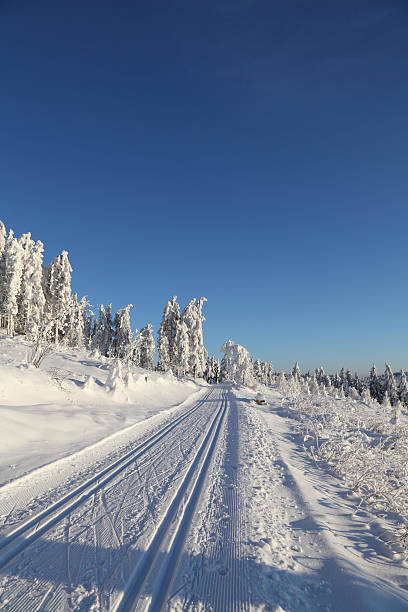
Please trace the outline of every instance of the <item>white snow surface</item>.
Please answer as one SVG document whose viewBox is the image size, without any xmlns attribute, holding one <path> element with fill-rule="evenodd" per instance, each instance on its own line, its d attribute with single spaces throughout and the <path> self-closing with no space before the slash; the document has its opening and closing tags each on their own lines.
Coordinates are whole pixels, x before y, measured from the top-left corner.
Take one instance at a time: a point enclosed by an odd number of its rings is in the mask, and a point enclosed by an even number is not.
<svg viewBox="0 0 408 612">
<path fill-rule="evenodd" d="M 92 358 L 84 350 L 60 348 L 56 347 L 52 354 L 47 356 L 38 369 L 28 363 L 32 345 L 24 340 L 0 336 L 0 485 L 55 460 L 74 453 L 112 434 L 179 404 L 192 394 L 201 390 L 207 383 L 188 379 L 178 379 L 171 374 L 161 374 L 133 367 L 131 379 L 127 383 L 119 381 L 114 389 L 108 388 L 105 383 L 114 365 L 113 360 L 99 357 Z"/>
<path fill-rule="evenodd" d="M 135 369 L 130 377 L 106 390 L 109 361 L 91 358 L 81 351 L 57 350 L 37 371 L 23 364 L 28 346 L 23 340 L 0 339 L 2 432 L 2 477 L 26 473 L 0 487 L 0 610 L 95 611 L 142 609 L 150 610 L 246 612 L 344 611 L 399 612 L 408 609 L 408 572 L 404 554 L 395 555 L 394 542 L 385 538 L 387 519 L 366 507 L 358 507 L 359 499 L 322 463 L 314 464 L 284 398 L 277 390 L 261 388 L 266 405 L 255 405 L 256 391 L 224 384 L 213 386 Z"/>
</svg>

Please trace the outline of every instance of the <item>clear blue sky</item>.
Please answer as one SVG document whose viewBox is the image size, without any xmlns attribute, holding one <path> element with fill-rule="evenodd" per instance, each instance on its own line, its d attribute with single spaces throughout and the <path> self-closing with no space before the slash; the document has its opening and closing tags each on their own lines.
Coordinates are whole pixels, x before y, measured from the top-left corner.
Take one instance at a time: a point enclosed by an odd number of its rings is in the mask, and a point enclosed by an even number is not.
<svg viewBox="0 0 408 612">
<path fill-rule="evenodd" d="M 209 352 L 215 352 L 228 337 L 246 346 L 255 357 L 272 361 L 278 369 L 291 367 L 297 358 L 303 370 L 323 364 L 330 372 L 344 365 L 365 373 L 374 360 L 380 370 L 387 359 L 394 369 L 408 366 L 407 274 L 408 186 L 408 6 L 406 0 L 258 0 L 161 0 L 151 2 L 85 0 L 71 2 L 6 0 L 0 4 L 1 93 L 0 98 L 0 218 L 18 234 L 28 231 L 45 243 L 47 262 L 62 249 L 68 249 L 73 268 L 73 288 L 96 304 L 112 301 L 115 308 L 133 303 L 133 325 L 138 328 L 151 321 L 157 329 L 165 302 L 175 293 L 183 304 L 191 297 L 207 296 L 205 340 Z"/>
</svg>

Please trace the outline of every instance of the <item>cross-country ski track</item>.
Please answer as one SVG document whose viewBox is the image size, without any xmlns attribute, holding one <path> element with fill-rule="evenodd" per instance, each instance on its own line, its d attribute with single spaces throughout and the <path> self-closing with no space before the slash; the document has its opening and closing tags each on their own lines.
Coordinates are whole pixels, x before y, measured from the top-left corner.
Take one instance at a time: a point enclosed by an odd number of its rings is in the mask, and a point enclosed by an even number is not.
<svg viewBox="0 0 408 612">
<path fill-rule="evenodd" d="M 224 385 L 209 386 L 167 414 L 130 428 L 131 442 L 116 447 L 78 473 L 77 480 L 67 479 L 62 465 L 78 462 L 75 456 L 55 462 L 0 488 L 0 609 L 8 611 L 84 611 L 179 610 L 227 612 L 258 610 L 290 611 L 301 610 L 408 610 L 408 566 L 393 557 L 369 526 L 375 522 L 368 512 L 354 513 L 353 501 L 337 479 L 312 463 L 299 443 L 282 406 L 282 397 L 272 390 L 267 393 L 267 406 L 256 407 L 252 400 L 254 393 Z"/>
</svg>

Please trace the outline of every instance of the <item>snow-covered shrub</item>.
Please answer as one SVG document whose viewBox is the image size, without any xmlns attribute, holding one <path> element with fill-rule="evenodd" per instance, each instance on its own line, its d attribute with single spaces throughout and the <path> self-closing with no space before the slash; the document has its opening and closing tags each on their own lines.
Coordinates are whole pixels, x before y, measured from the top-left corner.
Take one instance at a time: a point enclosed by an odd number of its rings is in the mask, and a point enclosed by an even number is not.
<svg viewBox="0 0 408 612">
<path fill-rule="evenodd" d="M 396 537 L 402 533 L 407 535 L 406 548 L 408 552 L 408 417 L 402 410 L 399 401 L 393 407 L 385 395 L 385 401 L 380 405 L 365 394 L 364 399 L 353 399 L 352 395 L 336 399 L 331 396 L 314 393 L 305 393 L 301 382 L 296 383 L 291 379 L 281 383 L 280 388 L 286 397 L 289 412 L 298 422 L 298 428 L 302 435 L 305 447 L 316 462 L 325 462 L 360 498 L 360 504 L 366 504 L 373 510 L 387 514 L 393 522 Z"/>
</svg>

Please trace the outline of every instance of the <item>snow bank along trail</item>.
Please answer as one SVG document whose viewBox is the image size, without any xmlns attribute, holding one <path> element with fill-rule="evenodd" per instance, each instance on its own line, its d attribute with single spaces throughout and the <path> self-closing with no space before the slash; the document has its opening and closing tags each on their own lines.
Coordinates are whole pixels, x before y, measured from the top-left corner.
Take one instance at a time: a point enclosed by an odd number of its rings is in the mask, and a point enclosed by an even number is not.
<svg viewBox="0 0 408 612">
<path fill-rule="evenodd" d="M 366 511 L 355 514 L 356 502 L 341 485 L 341 481 L 315 465 L 308 457 L 292 427 L 293 421 L 282 407 L 282 395 L 272 391 L 266 394 L 268 406 L 257 407 L 246 398 L 241 398 L 240 405 L 242 461 L 247 465 L 241 486 L 246 499 L 248 526 L 247 557 L 251 581 L 251 608 L 293 611 L 327 610 L 334 611 L 354 610 L 376 612 L 401 612 L 408 609 L 408 575 L 406 567 L 389 555 L 370 529 L 371 517 Z"/>
<path fill-rule="evenodd" d="M 120 601 L 123 609 L 135 600 L 134 579 L 130 580 L 149 557 L 163 556 L 162 544 L 172 537 L 171 553 L 167 553 L 165 548 L 164 578 L 170 583 L 172 573 L 171 569 L 181 551 L 185 532 L 188 528 L 212 452 L 216 445 L 226 409 L 226 403 L 219 389 L 211 389 L 196 403 L 139 445 L 85 482 L 40 512 L 4 535 L 0 543 L 0 607 L 9 610 L 80 610 L 92 609 L 109 610 Z M 172 536 L 168 529 L 174 518 L 184 512 L 184 518 Z M 156 583 L 150 588 L 159 602 L 167 596 L 163 588 L 157 593 Z"/>
</svg>

